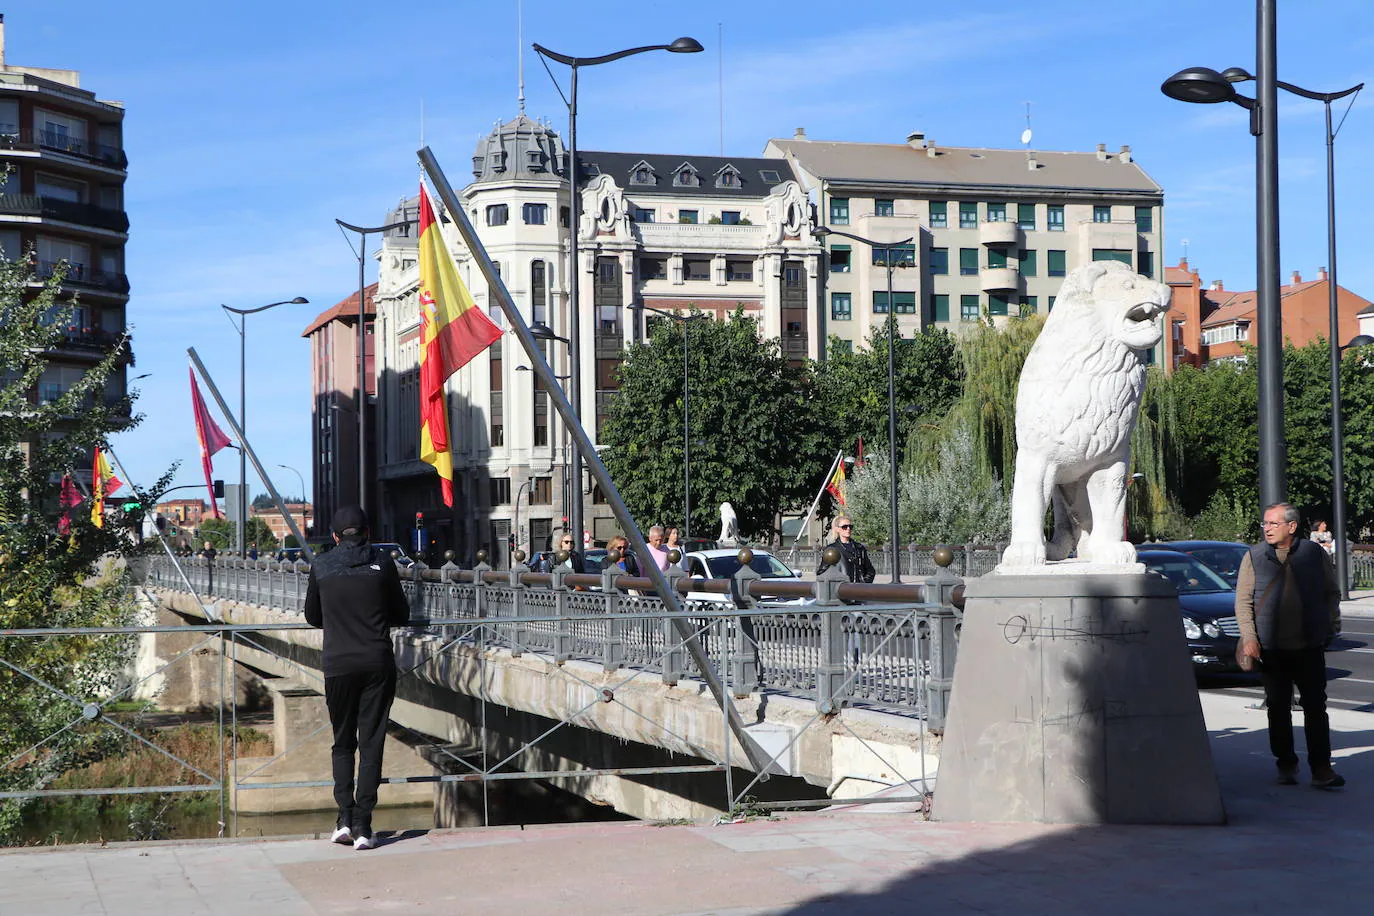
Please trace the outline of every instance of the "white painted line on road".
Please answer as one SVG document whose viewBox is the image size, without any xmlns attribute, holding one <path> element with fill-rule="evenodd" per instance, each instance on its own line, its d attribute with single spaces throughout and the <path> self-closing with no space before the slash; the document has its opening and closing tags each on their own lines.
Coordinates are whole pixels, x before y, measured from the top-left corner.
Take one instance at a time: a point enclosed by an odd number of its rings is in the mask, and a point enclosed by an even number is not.
<svg viewBox="0 0 1374 916">
<path fill-rule="evenodd" d="M 1339 650 L 1340 651 L 1364 654 L 1374 654 L 1374 648 L 1351 648 Z"/>
<path fill-rule="evenodd" d="M 1343 683 L 1374 684 L 1374 680 L 1358 678 L 1346 676 L 1334 679 L 1328 682 L 1330 684 Z"/>
</svg>

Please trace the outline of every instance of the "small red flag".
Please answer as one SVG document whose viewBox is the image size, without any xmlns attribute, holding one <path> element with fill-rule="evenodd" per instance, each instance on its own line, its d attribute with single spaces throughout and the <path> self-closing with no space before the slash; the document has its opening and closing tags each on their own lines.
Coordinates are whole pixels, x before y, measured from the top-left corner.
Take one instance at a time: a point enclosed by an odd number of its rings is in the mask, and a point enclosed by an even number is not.
<svg viewBox="0 0 1374 916">
<path fill-rule="evenodd" d="M 230 444 L 230 440 L 217 425 L 210 414 L 203 400 L 195 375 L 194 368 L 188 368 L 191 386 L 191 393 L 198 440 L 200 445 L 202 465 L 205 476 L 214 518 L 222 518 L 214 495 L 212 457 L 217 452 Z"/>
<path fill-rule="evenodd" d="M 71 529 L 71 508 L 80 504 L 84 499 L 72 477 L 68 474 L 64 474 L 62 478 L 59 502 L 64 510 L 58 524 L 58 532 L 62 535 L 68 534 Z"/>
</svg>

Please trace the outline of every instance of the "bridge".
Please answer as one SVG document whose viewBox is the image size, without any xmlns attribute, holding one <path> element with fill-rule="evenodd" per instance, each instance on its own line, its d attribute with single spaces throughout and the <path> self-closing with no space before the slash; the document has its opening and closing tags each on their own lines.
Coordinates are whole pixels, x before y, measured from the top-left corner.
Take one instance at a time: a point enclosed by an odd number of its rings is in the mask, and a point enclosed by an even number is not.
<svg viewBox="0 0 1374 916">
<path fill-rule="evenodd" d="M 952 553 L 918 584 L 855 586 L 834 569 L 810 582 L 769 583 L 745 566 L 733 581 L 703 581 L 672 569 L 668 581 L 687 599 L 682 615 L 666 613 L 650 582 L 609 570 L 598 576 L 509 570 L 410 567 L 401 571 L 412 614 L 411 625 L 394 631 L 399 679 L 387 754 L 383 804 L 435 800 L 436 826 L 470 823 L 458 809 L 502 783 L 535 779 L 630 816 L 649 819 L 700 818 L 750 807 L 812 806 L 879 793 L 888 801 L 925 801 L 949 697 L 961 615 L 952 603 L 962 580 L 949 571 Z M 142 787 L 142 791 L 222 791 L 228 821 L 241 812 L 329 806 L 328 728 L 320 669 L 321 633 L 303 622 L 308 564 L 157 558 L 140 570 L 143 617 L 138 627 L 9 632 L 5 638 L 140 636 L 139 662 L 126 687 L 107 697 L 74 704 L 73 716 L 106 722 L 113 702 L 131 696 L 154 698 L 161 707 L 217 709 L 229 746 L 218 774 L 197 769 L 182 785 Z M 238 713 L 256 701 L 272 703 L 274 751 L 270 757 L 240 758 L 234 746 Z"/>
</svg>

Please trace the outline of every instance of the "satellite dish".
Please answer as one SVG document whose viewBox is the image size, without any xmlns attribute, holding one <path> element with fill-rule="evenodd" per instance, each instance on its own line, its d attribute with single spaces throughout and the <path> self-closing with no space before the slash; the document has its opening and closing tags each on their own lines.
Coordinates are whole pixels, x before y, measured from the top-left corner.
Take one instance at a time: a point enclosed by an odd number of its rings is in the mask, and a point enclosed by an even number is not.
<svg viewBox="0 0 1374 916">
<path fill-rule="evenodd" d="M 1021 135 L 1021 143 L 1028 146 L 1030 144 L 1032 136 L 1032 132 L 1030 128 L 1026 128 Z"/>
</svg>

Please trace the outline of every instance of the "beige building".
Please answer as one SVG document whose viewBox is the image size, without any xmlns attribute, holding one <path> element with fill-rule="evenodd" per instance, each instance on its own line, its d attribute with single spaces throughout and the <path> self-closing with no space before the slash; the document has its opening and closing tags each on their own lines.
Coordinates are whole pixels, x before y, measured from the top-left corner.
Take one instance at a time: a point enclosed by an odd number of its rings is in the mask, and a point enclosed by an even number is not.
<svg viewBox="0 0 1374 916">
<path fill-rule="evenodd" d="M 891 304 L 900 330 L 905 336 L 930 326 L 957 328 L 960 323 L 989 318 L 1000 324 L 1024 314 L 1049 311 L 1066 272 L 1092 260 L 1117 259 L 1150 276 L 1160 277 L 1159 253 L 1162 249 L 1162 190 L 1131 157 L 1129 146 L 1109 153 L 1104 145 L 1089 153 L 942 147 L 921 133 L 912 133 L 905 144 L 813 141 L 800 128 L 791 140 L 771 139 L 764 154 L 789 162 L 815 206 L 817 223 L 887 244 L 911 239 L 908 249 L 895 251 Z M 824 333 L 858 344 L 887 319 L 889 305 L 884 254 L 847 238 L 832 234 L 826 241 L 829 255 L 825 281 Z"/>
<path fill-rule="evenodd" d="M 763 158 L 579 151 L 581 416 L 594 437 L 616 394 L 615 374 L 625 346 L 644 333 L 636 305 L 670 311 L 697 308 L 721 317 L 739 309 L 758 318 L 764 334 L 782 338 L 783 352 L 798 360 L 819 355 L 820 246 L 810 235 L 807 199 L 787 163 Z M 384 531 L 405 544 L 419 512 L 431 551 L 453 547 L 462 559 L 484 546 L 497 547 L 496 560 L 504 564 L 510 534 L 525 551 L 547 549 L 552 534 L 566 523 L 567 507 L 578 492 L 585 501 L 586 528 L 597 542 L 616 531 L 615 519 L 589 483 L 566 478 L 570 444 L 516 341 L 508 336 L 457 373 L 449 383 L 455 486 L 455 510 L 442 508 L 435 472 L 418 460 L 418 266 L 414 235 L 396 232 L 384 237 L 377 293 L 378 455 Z M 472 160 L 473 181 L 460 192 L 469 216 L 528 323 L 544 322 L 559 336 L 569 335 L 567 154 L 556 131 L 521 114 L 479 141 Z M 476 300 L 499 323 L 505 322 L 455 230 L 443 227 L 450 249 Z M 566 346 L 551 341 L 545 353 L 560 376 L 570 372 Z M 387 216 L 387 221 L 415 217 L 413 200 Z"/>
</svg>

